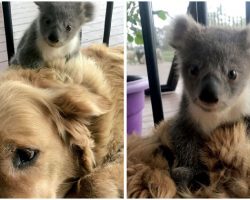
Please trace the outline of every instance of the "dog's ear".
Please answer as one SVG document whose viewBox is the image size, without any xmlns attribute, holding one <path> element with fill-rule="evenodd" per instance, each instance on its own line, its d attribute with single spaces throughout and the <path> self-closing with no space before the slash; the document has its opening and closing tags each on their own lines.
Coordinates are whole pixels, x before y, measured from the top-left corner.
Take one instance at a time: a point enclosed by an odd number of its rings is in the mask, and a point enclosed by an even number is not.
<svg viewBox="0 0 250 200">
<path fill-rule="evenodd" d="M 94 16 L 94 12 L 95 8 L 94 4 L 90 2 L 80 2 L 79 5 L 80 3 L 79 9 L 80 7 L 81 16 L 85 23 L 93 20 Z"/>
<path fill-rule="evenodd" d="M 74 86 L 70 86 L 58 89 L 56 95 L 55 95 L 53 100 L 60 110 L 62 115 L 67 118 L 81 117 L 86 119 L 92 117 L 101 115 L 107 112 L 110 108 L 111 103 L 109 99 L 105 97 L 95 94 L 86 88 L 76 85 L 72 85 Z"/>
<path fill-rule="evenodd" d="M 54 90 L 55 93 L 51 96 L 52 105 L 54 108 L 52 112 L 59 133 L 65 142 L 71 147 L 73 151 L 77 156 L 79 163 L 85 171 L 86 172 L 90 172 L 95 164 L 94 152 L 93 154 L 94 142 L 91 133 L 88 127 L 92 122 L 93 119 L 108 112 L 111 107 L 111 102 L 108 98 L 101 96 L 97 95 L 93 93 L 87 89 L 77 85 L 62 88 L 58 88 Z"/>
</svg>

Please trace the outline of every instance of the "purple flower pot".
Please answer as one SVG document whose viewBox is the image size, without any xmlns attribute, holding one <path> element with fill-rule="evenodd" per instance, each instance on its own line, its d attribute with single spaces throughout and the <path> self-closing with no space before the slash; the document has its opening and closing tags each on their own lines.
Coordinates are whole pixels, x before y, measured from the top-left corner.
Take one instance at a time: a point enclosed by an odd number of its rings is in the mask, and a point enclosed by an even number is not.
<svg viewBox="0 0 250 200">
<path fill-rule="evenodd" d="M 135 133 L 140 134 L 142 130 L 142 112 L 144 107 L 144 103 L 145 97 L 144 92 L 148 87 L 148 79 L 137 76 L 132 76 L 128 75 L 127 78 L 127 134 Z"/>
</svg>

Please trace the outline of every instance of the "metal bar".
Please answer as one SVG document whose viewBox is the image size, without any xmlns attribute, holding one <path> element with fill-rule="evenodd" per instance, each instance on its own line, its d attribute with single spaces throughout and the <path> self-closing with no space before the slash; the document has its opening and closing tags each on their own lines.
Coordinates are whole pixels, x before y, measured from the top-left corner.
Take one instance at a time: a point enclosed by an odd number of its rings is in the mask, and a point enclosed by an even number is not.
<svg viewBox="0 0 250 200">
<path fill-rule="evenodd" d="M 246 23 L 247 25 L 250 21 L 250 2 L 248 1 L 246 1 Z"/>
<path fill-rule="evenodd" d="M 108 3 L 107 1 L 106 12 L 105 21 L 104 30 L 103 43 L 105 43 L 108 47 L 109 43 L 110 36 L 111 26 L 112 19 L 113 9 L 113 1 L 111 2 L 110 0 Z"/>
<path fill-rule="evenodd" d="M 164 91 L 164 89 L 169 91 L 174 91 L 176 88 L 178 82 L 179 76 L 179 74 L 177 72 L 177 58 L 175 54 L 174 56 L 171 67 L 170 72 L 168 78 L 167 84 L 165 88 L 162 85 L 162 91 Z"/>
<path fill-rule="evenodd" d="M 164 85 L 159 86 L 161 87 L 161 92 L 170 92 L 175 90 L 177 86 L 179 78 L 179 74 L 177 69 L 177 58 L 175 54 L 173 59 L 168 77 L 167 81 L 168 82 Z M 148 88 L 145 92 L 146 95 L 150 95 L 150 91 Z"/>
<path fill-rule="evenodd" d="M 139 2 L 139 6 L 140 14 L 141 18 L 142 32 L 144 43 L 145 56 L 146 60 L 147 70 L 149 82 L 150 93 L 152 108 L 153 113 L 154 123 L 157 124 L 162 120 L 164 119 L 162 103 L 160 87 L 157 61 L 155 43 L 155 38 L 154 25 L 152 13 L 152 6 L 151 2 Z"/>
<path fill-rule="evenodd" d="M 10 62 L 11 57 L 14 55 L 15 51 L 14 46 L 13 31 L 12 22 L 11 11 L 11 7 L 10 2 L 2 2 L 2 6 L 4 19 L 4 24 L 6 40 L 7 47 L 8 61 Z"/>
<path fill-rule="evenodd" d="M 195 20 L 196 21 L 204 25 L 207 25 L 207 5 L 205 1 L 198 1 L 200 2 L 195 1 L 191 1 L 189 4 L 188 11 L 189 15 L 190 13 L 191 15 Z"/>
</svg>

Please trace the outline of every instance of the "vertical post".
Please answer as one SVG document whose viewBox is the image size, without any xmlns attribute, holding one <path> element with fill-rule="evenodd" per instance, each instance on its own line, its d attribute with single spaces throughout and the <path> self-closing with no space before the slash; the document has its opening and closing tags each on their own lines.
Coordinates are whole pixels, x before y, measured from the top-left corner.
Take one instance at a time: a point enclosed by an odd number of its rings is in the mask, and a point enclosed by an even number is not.
<svg viewBox="0 0 250 200">
<path fill-rule="evenodd" d="M 247 25 L 250 21 L 250 2 L 248 1 L 246 1 L 246 23 Z"/>
<path fill-rule="evenodd" d="M 179 76 L 179 74 L 177 72 L 177 68 L 178 64 L 177 63 L 177 58 L 175 54 L 173 59 L 171 67 L 168 78 L 166 88 L 165 86 L 165 91 L 174 91 L 176 88 L 178 82 Z M 164 91 L 164 86 L 162 86 L 162 91 Z"/>
<path fill-rule="evenodd" d="M 11 11 L 11 7 L 10 2 L 2 2 L 2 6 L 4 19 L 4 24 L 6 40 L 7 47 L 8 61 L 10 62 L 11 57 L 13 56 L 15 51 L 14 48 L 13 30 L 12 23 Z"/>
<path fill-rule="evenodd" d="M 108 47 L 109 43 L 110 36 L 111 26 L 112 17 L 113 9 L 113 2 L 109 1 L 108 3 L 107 1 L 106 12 L 105 21 L 104 30 L 103 43 L 105 43 Z"/>
<path fill-rule="evenodd" d="M 198 22 L 204 25 L 207 25 L 207 5 L 205 1 L 198 1 L 200 2 L 195 1 L 191 1 L 189 4 L 188 11 L 189 15 L 190 13 L 194 19 Z"/>
<path fill-rule="evenodd" d="M 147 70 L 149 82 L 150 92 L 151 101 L 153 113 L 154 121 L 155 124 L 159 123 L 164 118 L 163 113 L 160 85 L 158 71 L 157 59 L 156 55 L 155 42 L 155 38 L 154 25 L 152 13 L 152 6 L 151 2 L 139 2 L 139 7 L 141 19 L 142 31 L 144 43 L 145 56 L 146 60 Z"/>
</svg>

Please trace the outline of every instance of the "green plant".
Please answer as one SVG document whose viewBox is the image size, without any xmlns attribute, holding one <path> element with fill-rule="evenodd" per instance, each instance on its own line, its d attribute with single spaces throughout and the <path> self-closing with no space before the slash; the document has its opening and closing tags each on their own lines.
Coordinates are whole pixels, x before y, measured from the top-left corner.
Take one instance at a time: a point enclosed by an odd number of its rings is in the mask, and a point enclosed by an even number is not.
<svg viewBox="0 0 250 200">
<path fill-rule="evenodd" d="M 141 26 L 141 21 L 139 11 L 139 7 L 138 2 L 133 1 L 129 1 L 128 3 L 127 1 L 127 28 L 128 32 L 127 35 L 127 39 L 129 43 L 134 43 L 138 45 L 139 45 L 143 44 L 143 40 Z M 153 11 L 153 15 L 159 16 L 158 17 L 162 20 L 166 20 L 168 15 L 169 14 L 165 11 L 161 10 L 156 10 L 158 11 Z"/>
</svg>

